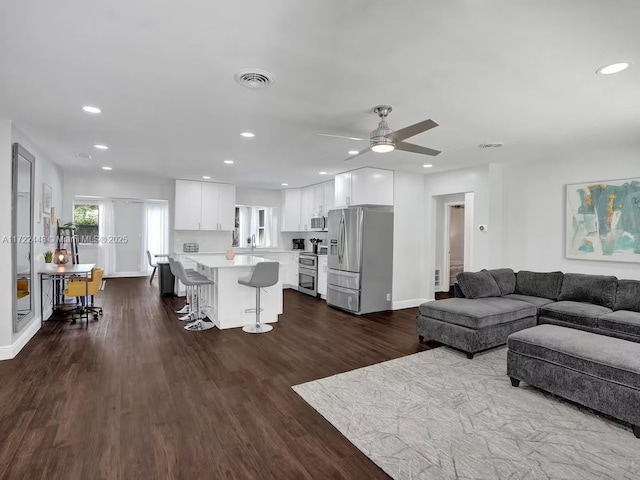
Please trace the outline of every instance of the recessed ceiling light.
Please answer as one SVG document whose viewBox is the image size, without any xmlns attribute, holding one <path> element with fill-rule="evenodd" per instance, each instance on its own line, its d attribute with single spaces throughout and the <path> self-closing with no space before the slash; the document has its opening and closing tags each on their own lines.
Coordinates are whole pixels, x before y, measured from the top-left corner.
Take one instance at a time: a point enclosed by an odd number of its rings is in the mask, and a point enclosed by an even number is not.
<svg viewBox="0 0 640 480">
<path fill-rule="evenodd" d="M 227 159 L 229 160 L 224 160 L 224 163 L 227 164 L 234 164 L 234 162 L 235 161 L 231 160 Z"/>
<path fill-rule="evenodd" d="M 602 74 L 606 75 L 618 73 L 623 71 L 627 69 L 632 63 L 626 62 L 621 62 L 604 66 L 596 70 L 596 74 Z"/>
<path fill-rule="evenodd" d="M 83 111 L 93 114 L 99 114 L 101 113 L 101 109 L 97 107 L 87 105 L 82 107 Z"/>
<path fill-rule="evenodd" d="M 347 153 L 350 155 L 355 155 L 359 153 L 359 151 L 355 150 L 351 150 Z"/>
<path fill-rule="evenodd" d="M 94 148 L 101 150 L 107 150 L 110 148 L 106 145 L 100 144 L 96 144 L 95 143 Z"/>
<path fill-rule="evenodd" d="M 325 171 L 320 171 L 319 174 L 321 175 L 325 175 L 328 173 Z"/>
<path fill-rule="evenodd" d="M 246 138 L 251 138 L 255 137 L 255 134 L 251 132 L 242 132 L 240 135 Z"/>
<path fill-rule="evenodd" d="M 431 164 L 424 164 L 423 167 L 426 168 L 431 168 L 434 166 Z"/>
<path fill-rule="evenodd" d="M 202 178 L 207 180 L 211 178 L 210 176 L 202 176 Z"/>
<path fill-rule="evenodd" d="M 281 183 L 281 186 L 287 186 L 290 184 L 286 183 Z"/>
<path fill-rule="evenodd" d="M 102 169 L 106 171 L 108 171 L 112 170 L 112 167 L 107 166 L 103 166 Z"/>
</svg>

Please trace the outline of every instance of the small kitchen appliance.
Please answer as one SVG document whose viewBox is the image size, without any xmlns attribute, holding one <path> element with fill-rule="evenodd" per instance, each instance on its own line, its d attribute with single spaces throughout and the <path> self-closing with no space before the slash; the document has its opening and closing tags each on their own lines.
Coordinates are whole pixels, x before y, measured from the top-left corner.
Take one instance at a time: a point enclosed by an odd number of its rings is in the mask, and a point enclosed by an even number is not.
<svg viewBox="0 0 640 480">
<path fill-rule="evenodd" d="M 304 250 L 305 248 L 304 241 L 306 240 L 303 238 L 294 239 L 296 238 L 292 239 L 292 248 L 295 250 Z"/>
</svg>

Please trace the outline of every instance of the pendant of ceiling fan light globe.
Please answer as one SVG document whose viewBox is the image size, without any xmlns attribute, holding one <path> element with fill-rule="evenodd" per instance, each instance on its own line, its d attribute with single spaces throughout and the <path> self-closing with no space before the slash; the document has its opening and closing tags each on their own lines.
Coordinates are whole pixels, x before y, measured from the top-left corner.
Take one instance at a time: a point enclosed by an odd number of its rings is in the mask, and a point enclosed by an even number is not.
<svg viewBox="0 0 640 480">
<path fill-rule="evenodd" d="M 379 124 L 377 129 L 371 132 L 370 137 L 372 151 L 379 153 L 387 153 L 393 151 L 395 148 L 395 142 L 391 139 L 386 136 L 394 132 L 387 126 L 389 125 L 382 119 Z"/>
</svg>

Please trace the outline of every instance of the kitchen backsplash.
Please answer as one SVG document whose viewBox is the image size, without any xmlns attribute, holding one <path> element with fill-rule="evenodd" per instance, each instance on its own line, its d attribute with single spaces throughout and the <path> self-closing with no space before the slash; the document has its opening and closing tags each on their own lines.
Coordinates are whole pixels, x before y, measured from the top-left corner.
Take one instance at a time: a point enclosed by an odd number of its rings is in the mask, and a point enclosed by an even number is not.
<svg viewBox="0 0 640 480">
<path fill-rule="evenodd" d="M 223 252 L 231 248 L 232 236 L 232 232 L 192 231 L 173 231 L 173 251 L 182 254 L 184 243 L 198 243 L 199 252 Z M 292 238 L 305 238 L 305 250 L 312 251 L 311 237 L 321 239 L 324 245 L 327 241 L 327 232 L 283 232 L 278 235 L 280 241 L 276 244 L 268 248 L 280 248 L 286 250 L 292 249 Z"/>
<path fill-rule="evenodd" d="M 327 232 L 282 232 L 280 236 L 282 240 L 281 244 L 281 248 L 288 250 L 292 248 L 292 238 L 301 238 L 305 239 L 305 250 L 311 251 L 313 247 L 310 241 L 311 238 L 317 238 L 322 240 L 322 244 L 327 244 Z"/>
<path fill-rule="evenodd" d="M 183 247 L 185 243 L 197 243 L 199 247 L 199 252 L 212 252 L 214 251 L 223 252 L 231 248 L 232 236 L 231 232 L 192 231 L 174 231 L 173 243 L 174 247 L 173 251 L 177 253 L 183 252 Z"/>
</svg>

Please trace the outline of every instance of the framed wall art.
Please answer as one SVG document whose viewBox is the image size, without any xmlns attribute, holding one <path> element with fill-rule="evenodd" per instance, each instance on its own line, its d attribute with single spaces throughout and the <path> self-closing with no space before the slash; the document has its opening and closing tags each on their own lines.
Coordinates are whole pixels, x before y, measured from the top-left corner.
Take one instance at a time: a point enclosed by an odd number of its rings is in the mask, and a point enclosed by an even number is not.
<svg viewBox="0 0 640 480">
<path fill-rule="evenodd" d="M 52 190 L 50 185 L 43 183 L 42 203 L 43 209 L 43 214 L 49 215 L 52 205 Z"/>
<path fill-rule="evenodd" d="M 572 259 L 632 262 L 640 263 L 640 178 L 631 179 L 600 181 L 567 185 L 566 190 L 566 257 Z"/>
</svg>

